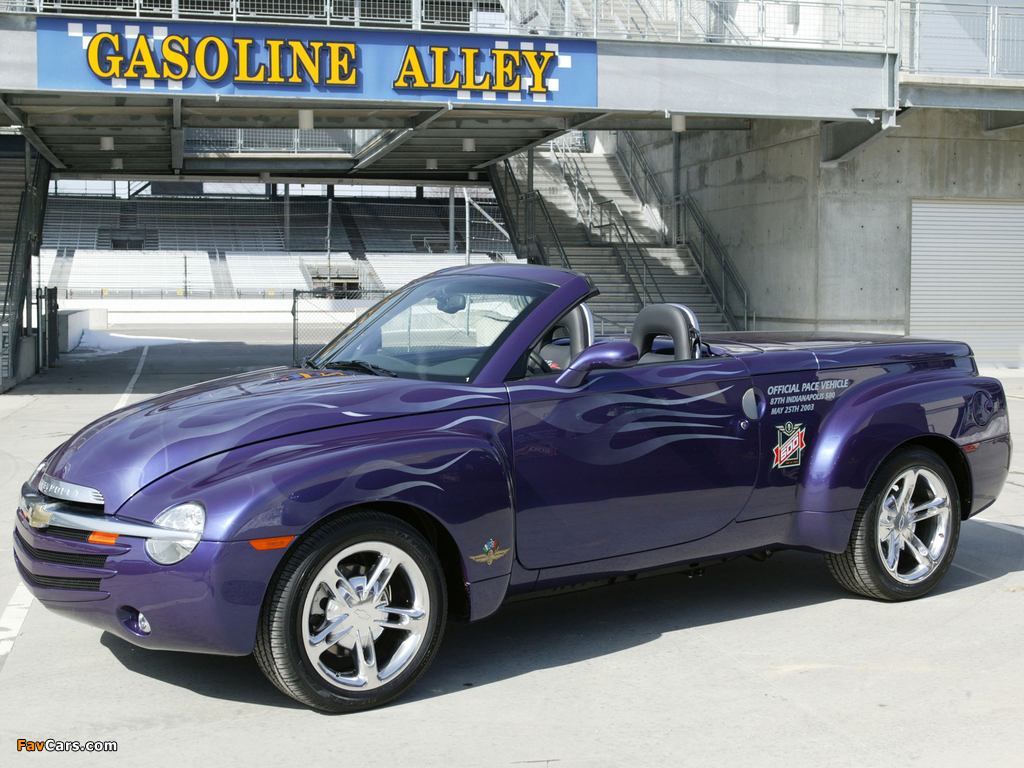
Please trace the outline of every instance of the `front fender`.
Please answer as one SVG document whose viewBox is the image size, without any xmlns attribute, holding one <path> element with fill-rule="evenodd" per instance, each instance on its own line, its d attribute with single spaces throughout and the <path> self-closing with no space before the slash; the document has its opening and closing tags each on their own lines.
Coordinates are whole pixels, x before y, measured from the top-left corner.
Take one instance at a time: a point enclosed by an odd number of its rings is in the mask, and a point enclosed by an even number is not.
<svg viewBox="0 0 1024 768">
<path fill-rule="evenodd" d="M 354 506 L 385 502 L 403 504 L 429 515 L 448 532 L 458 548 L 466 580 L 472 582 L 509 574 L 514 557 L 514 521 L 509 457 L 511 444 L 507 404 L 476 409 L 411 416 L 303 433 L 234 449 L 193 463 L 169 474 L 136 493 L 119 511 L 119 516 L 150 520 L 169 505 L 195 499 L 205 503 L 208 518 L 203 540 L 234 541 L 286 536 L 301 536 L 331 514 Z M 486 563 L 472 560 L 491 539 L 508 555 Z M 282 550 L 265 553 L 280 558 Z"/>
<path fill-rule="evenodd" d="M 803 511 L 832 512 L 854 509 L 859 506 L 868 483 L 884 459 L 901 444 L 924 437 L 945 440 L 959 451 L 967 443 L 1001 437 L 1009 433 L 1005 396 L 998 380 L 948 370 L 925 374 L 891 374 L 872 379 L 846 393 L 822 423 L 798 491 L 798 509 Z M 992 398 L 994 412 L 983 427 L 972 414 L 972 400 L 980 391 Z"/>
</svg>

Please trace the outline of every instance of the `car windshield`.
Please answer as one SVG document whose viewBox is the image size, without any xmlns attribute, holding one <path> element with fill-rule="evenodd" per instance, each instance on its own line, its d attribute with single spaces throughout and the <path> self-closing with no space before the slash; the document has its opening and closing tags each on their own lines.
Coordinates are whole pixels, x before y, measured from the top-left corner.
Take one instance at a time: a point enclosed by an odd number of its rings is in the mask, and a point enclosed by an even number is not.
<svg viewBox="0 0 1024 768">
<path fill-rule="evenodd" d="M 377 375 L 440 381 L 472 381 L 509 334 L 556 287 L 546 283 L 507 277 L 479 275 L 461 275 L 416 282 L 390 296 L 365 313 L 308 362 L 316 367 L 349 370 Z"/>
</svg>

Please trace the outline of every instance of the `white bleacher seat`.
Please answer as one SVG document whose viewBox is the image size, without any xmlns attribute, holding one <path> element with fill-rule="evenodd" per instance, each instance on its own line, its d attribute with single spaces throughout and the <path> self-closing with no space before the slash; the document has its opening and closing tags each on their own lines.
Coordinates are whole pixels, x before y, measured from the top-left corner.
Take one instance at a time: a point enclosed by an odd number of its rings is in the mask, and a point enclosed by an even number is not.
<svg viewBox="0 0 1024 768">
<path fill-rule="evenodd" d="M 413 280 L 441 269 L 465 265 L 465 254 L 428 254 L 424 253 L 388 254 L 373 254 L 367 253 L 366 258 L 385 290 L 396 290 Z M 493 264 L 492 259 L 487 254 L 471 254 L 471 264 Z"/>
<path fill-rule="evenodd" d="M 180 251 L 102 251 L 82 249 L 75 251 L 68 283 L 68 293 L 93 294 L 107 291 L 110 296 L 135 295 L 148 295 L 161 292 L 175 294 L 180 290 L 182 295 L 211 296 L 215 288 L 208 253 Z"/>
<path fill-rule="evenodd" d="M 295 289 L 304 290 L 313 288 L 300 266 L 300 260 L 297 254 L 285 253 L 249 253 L 227 252 L 226 259 L 234 290 L 244 296 L 248 294 L 261 294 L 271 291 L 278 293 L 289 293 Z"/>
</svg>

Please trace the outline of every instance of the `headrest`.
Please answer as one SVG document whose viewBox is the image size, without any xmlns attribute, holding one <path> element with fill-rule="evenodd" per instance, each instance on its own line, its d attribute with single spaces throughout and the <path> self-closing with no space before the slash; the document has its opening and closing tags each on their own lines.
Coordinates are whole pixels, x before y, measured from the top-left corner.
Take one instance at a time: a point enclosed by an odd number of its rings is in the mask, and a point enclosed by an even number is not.
<svg viewBox="0 0 1024 768">
<path fill-rule="evenodd" d="M 660 335 L 666 335 L 672 338 L 674 346 L 674 360 L 685 360 L 693 358 L 693 351 L 691 331 L 694 330 L 690 318 L 690 313 L 686 308 L 672 304 L 655 304 L 646 307 L 640 311 L 634 323 L 630 341 L 638 350 L 640 357 L 652 351 L 654 339 Z"/>
<path fill-rule="evenodd" d="M 594 338 L 593 317 L 586 304 L 581 304 L 563 317 L 556 327 L 562 327 L 566 329 L 570 342 L 570 353 L 573 360 L 586 349 L 593 344 Z"/>
</svg>

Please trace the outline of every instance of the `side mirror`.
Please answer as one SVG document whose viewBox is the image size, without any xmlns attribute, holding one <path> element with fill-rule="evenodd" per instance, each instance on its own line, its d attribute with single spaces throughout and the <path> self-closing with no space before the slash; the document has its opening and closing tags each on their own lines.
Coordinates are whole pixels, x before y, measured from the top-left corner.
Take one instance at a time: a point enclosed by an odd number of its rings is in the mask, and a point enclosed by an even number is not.
<svg viewBox="0 0 1024 768">
<path fill-rule="evenodd" d="M 639 358 L 637 348 L 628 341 L 615 340 L 594 344 L 582 352 L 556 380 L 558 386 L 566 388 L 575 388 L 582 384 L 590 371 L 594 370 L 627 368 L 636 364 Z"/>
</svg>

